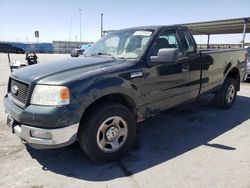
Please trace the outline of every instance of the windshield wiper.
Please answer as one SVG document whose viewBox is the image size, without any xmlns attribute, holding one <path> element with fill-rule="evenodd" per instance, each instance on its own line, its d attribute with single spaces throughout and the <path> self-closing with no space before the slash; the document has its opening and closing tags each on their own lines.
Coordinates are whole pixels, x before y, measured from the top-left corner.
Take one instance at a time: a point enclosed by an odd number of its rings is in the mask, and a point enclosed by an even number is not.
<svg viewBox="0 0 250 188">
<path fill-rule="evenodd" d="M 114 55 L 108 53 L 98 52 L 99 53 L 94 53 L 90 55 L 93 56 L 108 56 L 114 59 L 118 59 L 117 58 L 113 56 Z"/>
</svg>

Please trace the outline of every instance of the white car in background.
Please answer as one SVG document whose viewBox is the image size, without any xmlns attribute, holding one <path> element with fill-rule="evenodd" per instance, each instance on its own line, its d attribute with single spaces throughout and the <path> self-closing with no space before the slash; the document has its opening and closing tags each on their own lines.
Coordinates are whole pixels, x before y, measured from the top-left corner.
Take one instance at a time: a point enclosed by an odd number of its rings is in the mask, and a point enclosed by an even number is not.
<svg viewBox="0 0 250 188">
<path fill-rule="evenodd" d="M 250 47 L 248 47 L 247 50 L 247 79 L 250 79 Z"/>
<path fill-rule="evenodd" d="M 90 44 L 86 44 L 80 45 L 80 48 L 78 49 L 73 49 L 70 55 L 72 57 L 80 57 L 78 56 L 83 55 L 83 52 L 88 49 L 94 44 L 92 43 L 88 43 Z"/>
</svg>

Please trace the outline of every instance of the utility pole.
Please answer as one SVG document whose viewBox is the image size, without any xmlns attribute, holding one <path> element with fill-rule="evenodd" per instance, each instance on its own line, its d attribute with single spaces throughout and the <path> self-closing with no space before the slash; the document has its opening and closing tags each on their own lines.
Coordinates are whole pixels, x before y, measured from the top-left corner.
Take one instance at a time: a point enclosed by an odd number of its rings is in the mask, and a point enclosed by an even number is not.
<svg viewBox="0 0 250 188">
<path fill-rule="evenodd" d="M 242 43 L 241 47 L 244 48 L 245 39 L 247 26 L 248 22 L 248 20 L 246 19 L 244 19 L 243 32 L 242 40 L 241 43 Z"/>
<path fill-rule="evenodd" d="M 80 22 L 80 41 L 82 41 L 81 34 L 81 13 L 82 9 L 79 9 Z"/>
<path fill-rule="evenodd" d="M 208 36 L 207 43 L 207 49 L 211 48 L 210 47 L 210 34 L 206 35 Z"/>
<path fill-rule="evenodd" d="M 69 36 L 69 41 L 71 41 L 71 34 L 72 22 L 72 16 L 70 19 L 70 23 Z"/>
<path fill-rule="evenodd" d="M 103 36 L 103 13 L 101 13 L 101 39 Z"/>
</svg>

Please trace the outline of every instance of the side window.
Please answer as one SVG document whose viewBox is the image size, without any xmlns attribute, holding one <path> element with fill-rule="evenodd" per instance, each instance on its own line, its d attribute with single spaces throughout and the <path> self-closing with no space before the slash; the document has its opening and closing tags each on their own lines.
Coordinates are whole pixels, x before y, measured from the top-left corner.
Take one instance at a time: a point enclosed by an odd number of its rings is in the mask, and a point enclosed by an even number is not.
<svg viewBox="0 0 250 188">
<path fill-rule="evenodd" d="M 159 50 L 163 48 L 177 48 L 179 52 L 179 56 L 183 55 L 182 54 L 182 52 L 179 46 L 179 45 L 176 32 L 174 31 L 176 30 L 167 30 L 160 34 L 160 35 L 156 40 L 150 51 L 150 56 L 155 56 L 157 55 Z"/>
<path fill-rule="evenodd" d="M 190 34 L 185 30 L 183 29 L 178 30 L 180 31 L 180 36 L 183 46 L 184 50 L 189 54 L 194 53 L 195 51 L 195 46 L 192 39 L 191 38 Z"/>
</svg>

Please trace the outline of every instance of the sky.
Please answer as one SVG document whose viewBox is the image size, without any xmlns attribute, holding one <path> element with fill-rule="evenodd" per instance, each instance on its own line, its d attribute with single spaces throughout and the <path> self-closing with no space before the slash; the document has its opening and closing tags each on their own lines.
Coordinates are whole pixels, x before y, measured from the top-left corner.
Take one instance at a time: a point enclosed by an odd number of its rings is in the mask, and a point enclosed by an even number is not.
<svg viewBox="0 0 250 188">
<path fill-rule="evenodd" d="M 70 40 L 75 41 L 80 39 L 80 13 L 79 9 L 81 9 L 82 40 L 87 41 L 97 41 L 100 37 L 100 14 L 104 13 L 104 30 L 114 30 L 136 26 L 157 25 L 166 25 L 228 19 L 244 17 L 250 17 L 250 0 L 211 0 L 207 1 L 197 0 L 143 0 L 145 1 L 134 0 L 70 0 L 0 0 L 0 41 L 29 42 L 36 42 L 34 31 L 38 29 L 40 33 L 39 42 L 51 42 L 54 40 Z M 221 35 L 211 36 L 210 43 L 239 43 L 242 39 L 242 33 L 235 35 Z M 206 43 L 207 36 L 200 36 L 195 38 L 198 43 Z M 246 34 L 246 41 L 250 41 L 250 34 Z"/>
</svg>

